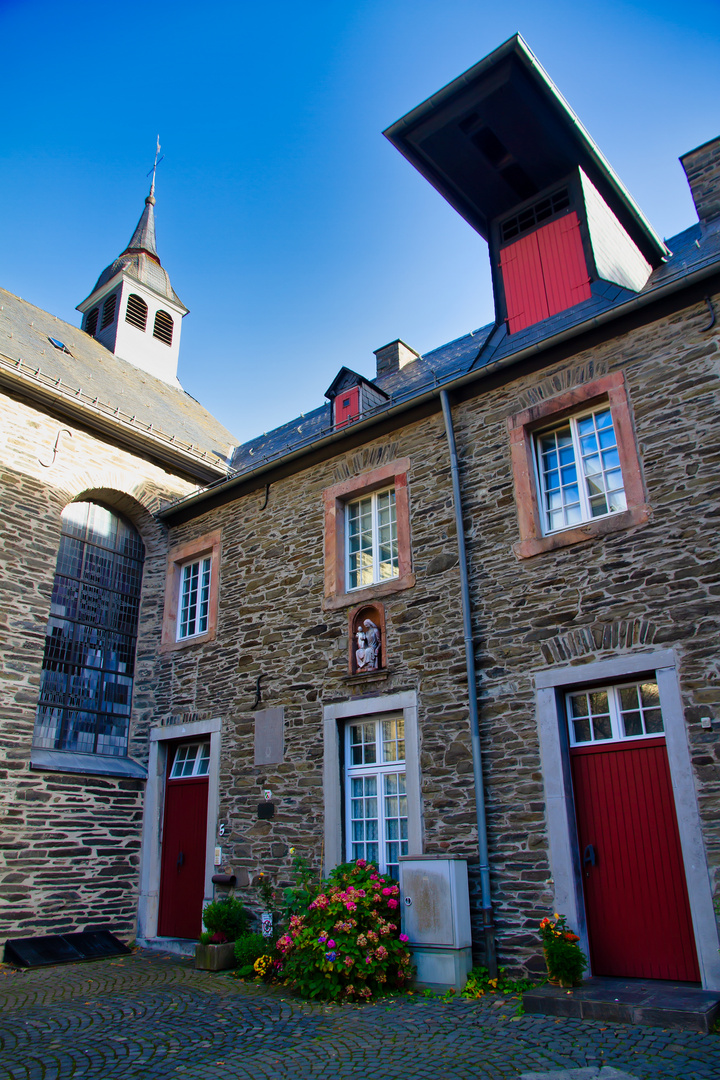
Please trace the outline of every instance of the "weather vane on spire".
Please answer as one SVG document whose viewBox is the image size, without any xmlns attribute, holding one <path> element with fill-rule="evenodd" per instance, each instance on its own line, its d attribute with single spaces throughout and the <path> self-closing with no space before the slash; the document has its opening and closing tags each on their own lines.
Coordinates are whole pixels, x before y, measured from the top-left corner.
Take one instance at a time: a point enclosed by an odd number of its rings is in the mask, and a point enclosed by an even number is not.
<svg viewBox="0 0 720 1080">
<path fill-rule="evenodd" d="M 157 156 L 160 154 L 161 146 L 159 140 L 159 135 L 158 133 L 156 143 L 156 150 L 154 163 L 152 169 L 147 174 L 149 177 L 152 173 L 152 179 L 150 195 L 154 197 L 155 180 L 156 170 L 159 163 L 164 159 L 164 155 L 161 157 Z"/>
</svg>

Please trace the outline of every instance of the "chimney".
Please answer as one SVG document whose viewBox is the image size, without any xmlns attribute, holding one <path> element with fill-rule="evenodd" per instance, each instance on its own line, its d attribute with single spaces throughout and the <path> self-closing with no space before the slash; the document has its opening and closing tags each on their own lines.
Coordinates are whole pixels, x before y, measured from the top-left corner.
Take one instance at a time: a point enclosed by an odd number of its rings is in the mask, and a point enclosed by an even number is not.
<svg viewBox="0 0 720 1080">
<path fill-rule="evenodd" d="M 397 372 L 409 363 L 420 358 L 420 354 L 399 339 L 398 339 L 374 351 L 377 363 L 376 377 L 387 375 Z"/>
<path fill-rule="evenodd" d="M 700 222 L 706 226 L 720 219 L 720 136 L 679 157 L 685 171 Z"/>
</svg>

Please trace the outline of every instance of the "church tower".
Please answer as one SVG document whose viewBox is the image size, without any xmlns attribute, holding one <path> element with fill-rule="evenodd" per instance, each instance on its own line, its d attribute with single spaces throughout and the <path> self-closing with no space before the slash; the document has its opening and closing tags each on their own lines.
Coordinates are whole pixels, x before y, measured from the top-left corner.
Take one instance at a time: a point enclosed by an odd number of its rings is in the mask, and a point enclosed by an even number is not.
<svg viewBox="0 0 720 1080">
<path fill-rule="evenodd" d="M 167 271 L 162 266 L 156 248 L 154 211 L 155 203 L 155 173 L 140 219 L 128 245 L 116 260 L 103 271 L 89 296 L 77 308 L 83 315 L 82 328 L 120 358 L 174 386 L 179 386 L 177 371 L 182 318 L 188 311 L 172 288 Z"/>
</svg>

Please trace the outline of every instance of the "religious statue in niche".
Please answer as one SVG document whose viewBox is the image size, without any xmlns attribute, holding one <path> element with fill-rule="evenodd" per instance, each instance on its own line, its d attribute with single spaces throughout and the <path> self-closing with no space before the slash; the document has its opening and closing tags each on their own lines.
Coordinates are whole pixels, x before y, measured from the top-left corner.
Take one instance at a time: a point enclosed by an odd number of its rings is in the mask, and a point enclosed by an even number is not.
<svg viewBox="0 0 720 1080">
<path fill-rule="evenodd" d="M 365 606 L 350 613 L 350 674 L 362 674 L 375 671 L 385 666 L 383 645 L 384 615 L 382 605 L 374 604 Z"/>
</svg>

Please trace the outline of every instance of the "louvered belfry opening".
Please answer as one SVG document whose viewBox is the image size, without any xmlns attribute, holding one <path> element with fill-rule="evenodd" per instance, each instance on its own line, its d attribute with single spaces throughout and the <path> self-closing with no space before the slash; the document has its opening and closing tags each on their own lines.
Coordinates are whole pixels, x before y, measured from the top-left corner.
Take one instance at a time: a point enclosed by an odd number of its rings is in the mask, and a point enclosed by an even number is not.
<svg viewBox="0 0 720 1080">
<path fill-rule="evenodd" d="M 170 315 L 164 311 L 160 310 L 156 314 L 154 322 L 153 336 L 169 346 L 172 346 L 173 330 L 173 321 Z"/>
<path fill-rule="evenodd" d="M 105 329 L 114 322 L 117 302 L 117 294 L 113 293 L 111 296 L 107 297 L 104 303 L 101 326 L 101 330 Z"/>
<path fill-rule="evenodd" d="M 140 296 L 136 294 L 130 294 L 128 298 L 126 309 L 126 322 L 134 326 L 144 332 L 147 326 L 148 306 Z"/>
<path fill-rule="evenodd" d="M 97 330 L 99 315 L 99 308 L 97 307 L 91 310 L 87 315 L 85 329 L 90 336 L 95 336 Z"/>
</svg>

